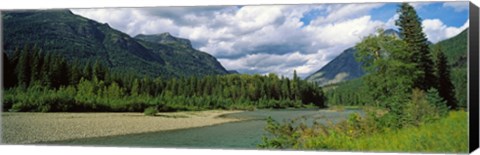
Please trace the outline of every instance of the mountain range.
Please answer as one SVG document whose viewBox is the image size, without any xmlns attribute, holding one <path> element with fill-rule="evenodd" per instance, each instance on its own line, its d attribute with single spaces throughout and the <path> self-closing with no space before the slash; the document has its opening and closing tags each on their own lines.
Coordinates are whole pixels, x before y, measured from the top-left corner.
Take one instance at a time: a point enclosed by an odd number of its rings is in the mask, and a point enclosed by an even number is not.
<svg viewBox="0 0 480 155">
<path fill-rule="evenodd" d="M 94 61 L 99 61 L 110 68 L 112 71 L 125 72 L 132 72 L 138 75 L 156 76 L 165 77 L 197 76 L 226 74 L 230 73 L 218 62 L 216 58 L 206 53 L 193 48 L 189 40 L 172 36 L 171 34 L 167 33 L 152 35 L 145 35 L 141 34 L 133 37 L 112 28 L 107 24 L 103 24 L 75 14 L 68 10 L 39 10 L 35 11 L 6 11 L 2 12 L 3 29 L 3 48 L 6 53 L 10 54 L 17 49 L 22 49 L 26 46 L 35 46 L 45 52 L 53 52 L 61 55 L 68 60 L 77 60 L 81 63 L 86 63 Z"/>
</svg>

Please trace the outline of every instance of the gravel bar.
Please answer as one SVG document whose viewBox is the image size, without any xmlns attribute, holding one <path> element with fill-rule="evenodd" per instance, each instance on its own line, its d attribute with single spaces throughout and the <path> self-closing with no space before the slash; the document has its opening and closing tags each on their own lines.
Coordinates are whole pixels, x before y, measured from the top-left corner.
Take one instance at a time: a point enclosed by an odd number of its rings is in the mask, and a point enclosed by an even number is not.
<svg viewBox="0 0 480 155">
<path fill-rule="evenodd" d="M 130 134 L 171 130 L 206 126 L 236 121 L 240 121 L 240 119 L 217 117 L 226 114 L 241 112 L 242 111 L 230 111 L 212 110 L 210 111 L 180 112 L 166 113 L 159 113 L 155 116 L 146 116 L 142 113 L 22 113 L 4 112 L 1 114 L 2 118 L 2 143 L 11 144 L 27 144 L 72 139 L 98 137 Z"/>
</svg>

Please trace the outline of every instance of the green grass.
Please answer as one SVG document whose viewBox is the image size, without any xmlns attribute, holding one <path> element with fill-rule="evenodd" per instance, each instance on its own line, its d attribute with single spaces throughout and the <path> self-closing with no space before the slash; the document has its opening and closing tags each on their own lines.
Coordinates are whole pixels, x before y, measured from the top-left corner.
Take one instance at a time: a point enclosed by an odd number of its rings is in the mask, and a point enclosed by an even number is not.
<svg viewBox="0 0 480 155">
<path fill-rule="evenodd" d="M 329 136 L 325 139 L 312 138 L 307 140 L 304 147 L 311 149 L 324 148 L 331 150 L 341 150 L 387 152 L 406 152 L 453 153 L 467 153 L 468 149 L 468 133 L 467 112 L 459 111 L 454 111 L 449 113 L 448 117 L 439 120 L 432 123 L 424 124 L 418 127 L 408 127 L 393 131 L 393 130 L 367 136 L 355 138 L 350 138 L 341 134 L 337 136 Z"/>
</svg>

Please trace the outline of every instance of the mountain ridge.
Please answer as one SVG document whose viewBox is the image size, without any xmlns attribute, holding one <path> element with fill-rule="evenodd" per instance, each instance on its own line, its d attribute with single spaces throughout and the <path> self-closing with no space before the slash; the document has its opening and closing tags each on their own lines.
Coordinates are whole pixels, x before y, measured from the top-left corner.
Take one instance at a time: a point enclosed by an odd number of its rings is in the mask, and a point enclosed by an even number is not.
<svg viewBox="0 0 480 155">
<path fill-rule="evenodd" d="M 35 45 L 43 51 L 60 54 L 70 61 L 75 59 L 84 64 L 93 60 L 98 60 L 113 70 L 123 72 L 133 72 L 139 75 L 167 77 L 195 76 L 199 76 L 221 74 L 228 74 L 227 70 L 212 56 L 207 53 L 192 48 L 189 40 L 172 36 L 168 33 L 163 34 L 164 37 L 163 42 L 149 42 L 147 47 L 145 42 L 140 39 L 132 37 L 122 32 L 112 28 L 107 24 L 103 24 L 87 18 L 74 14 L 69 10 L 35 10 L 31 11 L 4 11 L 2 15 L 3 25 L 3 37 L 4 43 L 2 47 L 7 54 L 11 54 L 16 49 L 21 49 L 27 45 L 31 46 Z"/>
</svg>

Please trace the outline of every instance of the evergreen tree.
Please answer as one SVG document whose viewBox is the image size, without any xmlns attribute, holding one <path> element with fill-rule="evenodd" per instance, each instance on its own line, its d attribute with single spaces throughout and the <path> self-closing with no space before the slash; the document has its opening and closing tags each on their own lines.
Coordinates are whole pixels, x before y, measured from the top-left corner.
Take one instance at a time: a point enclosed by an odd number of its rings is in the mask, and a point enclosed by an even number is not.
<svg viewBox="0 0 480 155">
<path fill-rule="evenodd" d="M 18 63 L 16 67 L 16 73 L 18 81 L 18 85 L 24 87 L 28 87 L 29 83 L 30 83 L 31 73 L 31 58 L 29 52 L 30 52 L 28 46 L 25 46 L 25 47 L 22 51 L 19 58 Z"/>
<path fill-rule="evenodd" d="M 399 101 L 394 98 L 401 97 L 405 98 L 406 95 L 410 94 L 416 76 L 415 71 L 419 69 L 415 67 L 415 63 L 409 62 L 409 58 L 405 42 L 393 36 L 386 35 L 383 30 L 379 30 L 378 35 L 371 35 L 367 37 L 355 46 L 357 50 L 356 59 L 363 64 L 363 68 L 368 74 L 363 78 L 370 98 L 374 100 L 376 105 L 383 106 L 387 108 L 393 108 L 393 102 L 399 103 Z"/>
<path fill-rule="evenodd" d="M 49 87 L 51 86 L 52 74 L 51 70 L 52 66 L 53 58 L 51 57 L 53 57 L 51 53 L 47 53 L 43 58 L 43 63 L 41 69 L 42 67 L 41 76 L 41 84 L 45 86 Z"/>
<path fill-rule="evenodd" d="M 402 3 L 397 11 L 399 14 L 399 18 L 396 22 L 396 25 L 399 26 L 400 34 L 403 38 L 403 39 L 407 44 L 407 49 L 410 53 L 409 54 L 411 62 L 416 63 L 416 67 L 420 69 L 419 71 L 420 75 L 414 82 L 413 87 L 419 88 L 426 91 L 430 87 L 434 86 L 435 77 L 433 73 L 433 61 L 432 61 L 427 39 L 425 34 L 423 32 L 420 18 L 413 7 L 407 3 Z"/>
<path fill-rule="evenodd" d="M 435 66 L 437 79 L 437 84 L 436 88 L 438 89 L 439 93 L 440 96 L 446 101 L 449 108 L 455 109 L 456 107 L 455 93 L 454 86 L 451 80 L 450 75 L 450 68 L 448 64 L 447 58 L 444 53 L 441 49 L 441 47 L 437 47 L 435 50 Z"/>
<path fill-rule="evenodd" d="M 14 67 L 11 61 L 8 57 L 6 53 L 2 52 L 3 54 L 3 61 L 2 59 L 3 65 L 3 79 L 2 77 L 3 82 L 3 86 L 6 88 L 10 88 L 14 86 L 16 81 L 15 82 Z"/>
<path fill-rule="evenodd" d="M 93 66 L 92 71 L 93 69 L 92 76 L 93 76 L 99 79 L 100 80 L 105 80 L 106 69 L 103 65 L 99 60 L 96 60 Z"/>
<path fill-rule="evenodd" d="M 70 69 L 70 79 L 69 83 L 72 85 L 74 85 L 78 84 L 80 80 L 82 77 L 82 75 L 79 62 L 77 61 L 79 60 L 75 60 L 72 64 Z"/>
<path fill-rule="evenodd" d="M 69 69 L 70 69 L 68 65 L 64 59 L 59 56 L 54 56 L 54 60 L 52 62 L 51 69 L 50 67 L 51 77 L 51 81 L 52 87 L 57 88 L 59 88 L 60 86 L 64 86 L 69 84 L 70 78 L 69 73 L 70 73 Z"/>
<path fill-rule="evenodd" d="M 31 81 L 34 82 L 40 82 L 42 72 L 42 68 L 43 59 L 42 55 L 39 50 L 35 47 L 33 49 L 32 59 L 31 74 Z"/>
</svg>

